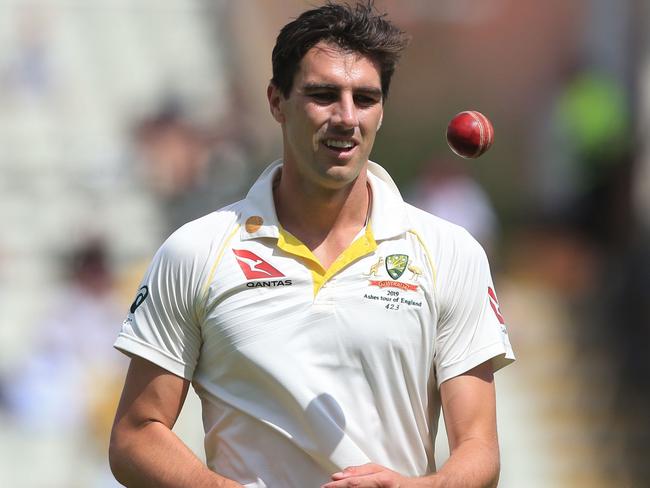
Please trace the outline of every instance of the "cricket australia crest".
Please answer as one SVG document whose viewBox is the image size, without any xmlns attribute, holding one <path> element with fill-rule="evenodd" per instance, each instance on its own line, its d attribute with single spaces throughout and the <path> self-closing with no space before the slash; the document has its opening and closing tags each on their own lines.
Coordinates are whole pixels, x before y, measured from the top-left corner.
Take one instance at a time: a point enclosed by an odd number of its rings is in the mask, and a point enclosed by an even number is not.
<svg viewBox="0 0 650 488">
<path fill-rule="evenodd" d="M 400 278 L 406 269 L 409 259 L 408 255 L 402 254 L 394 254 L 386 257 L 385 262 L 386 271 L 392 279 L 396 280 Z"/>
</svg>

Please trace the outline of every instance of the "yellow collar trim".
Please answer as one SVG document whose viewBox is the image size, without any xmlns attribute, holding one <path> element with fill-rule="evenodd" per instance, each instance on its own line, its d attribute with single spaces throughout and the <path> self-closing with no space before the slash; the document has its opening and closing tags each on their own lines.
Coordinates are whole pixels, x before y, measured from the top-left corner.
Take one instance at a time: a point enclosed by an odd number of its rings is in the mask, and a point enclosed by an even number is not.
<svg viewBox="0 0 650 488">
<path fill-rule="evenodd" d="M 358 259 L 371 253 L 378 247 L 373 235 L 370 223 L 367 224 L 364 234 L 353 242 L 348 248 L 343 251 L 327 270 L 322 265 L 317 258 L 307 246 L 294 236 L 280 227 L 278 242 L 278 247 L 286 252 L 302 258 L 306 261 L 312 275 L 314 287 L 314 298 L 326 282 L 337 273 L 350 264 Z"/>
</svg>

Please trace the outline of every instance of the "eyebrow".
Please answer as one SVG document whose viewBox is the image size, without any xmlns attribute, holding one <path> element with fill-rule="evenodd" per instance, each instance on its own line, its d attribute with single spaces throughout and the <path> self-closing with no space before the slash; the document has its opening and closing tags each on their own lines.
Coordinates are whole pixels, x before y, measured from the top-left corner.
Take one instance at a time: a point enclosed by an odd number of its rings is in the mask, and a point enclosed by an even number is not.
<svg viewBox="0 0 650 488">
<path fill-rule="evenodd" d="M 339 91 L 341 87 L 335 84 L 323 83 L 307 83 L 302 87 L 304 92 L 309 92 L 321 90 L 326 90 Z M 363 86 L 354 89 L 354 92 L 359 93 L 359 92 L 371 95 L 382 97 L 383 94 L 381 89 L 375 87 L 369 86 Z"/>
</svg>

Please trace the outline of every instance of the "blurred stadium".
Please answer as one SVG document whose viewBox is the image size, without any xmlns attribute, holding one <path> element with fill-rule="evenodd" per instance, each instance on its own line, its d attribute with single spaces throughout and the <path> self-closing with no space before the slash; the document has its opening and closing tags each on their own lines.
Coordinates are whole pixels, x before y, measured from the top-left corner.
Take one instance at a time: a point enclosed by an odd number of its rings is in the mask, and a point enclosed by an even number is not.
<svg viewBox="0 0 650 488">
<path fill-rule="evenodd" d="M 503 487 L 643 487 L 650 481 L 650 150 L 650 4 L 644 0 L 405 0 L 376 2 L 414 38 L 393 81 L 384 124 L 372 156 L 394 175 L 408 201 L 466 226 L 487 248 L 518 361 L 497 375 Z M 280 26 L 314 2 L 303 0 L 0 0 L 0 335 L 0 486 L 15 488 L 116 487 L 107 465 L 107 438 L 127 361 L 110 348 L 146 265 L 161 242 L 180 224 L 243 196 L 249 184 L 280 151 L 279 130 L 268 113 L 264 90 L 270 76 L 270 52 Z M 483 158 L 469 163 L 450 154 L 443 136 L 449 118 L 465 108 L 483 111 L 494 123 L 497 143 Z M 201 457 L 202 433 L 197 399 L 191 396 L 176 430 Z M 448 456 L 444 439 L 438 440 L 440 463 Z"/>
</svg>

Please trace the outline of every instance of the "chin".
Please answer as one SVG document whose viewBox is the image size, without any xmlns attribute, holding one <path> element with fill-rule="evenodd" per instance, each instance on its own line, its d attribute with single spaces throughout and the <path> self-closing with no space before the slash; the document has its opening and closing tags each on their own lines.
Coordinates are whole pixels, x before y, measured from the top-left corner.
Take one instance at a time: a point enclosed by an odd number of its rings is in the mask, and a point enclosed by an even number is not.
<svg viewBox="0 0 650 488">
<path fill-rule="evenodd" d="M 333 188 L 341 188 L 354 182 L 360 174 L 361 168 L 357 165 L 339 165 L 335 166 L 331 166 L 322 177 L 329 183 L 327 186 Z"/>
</svg>

